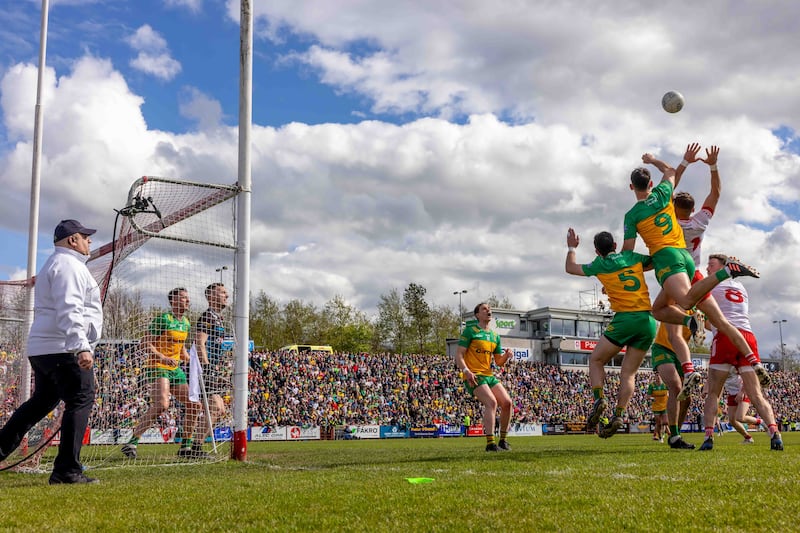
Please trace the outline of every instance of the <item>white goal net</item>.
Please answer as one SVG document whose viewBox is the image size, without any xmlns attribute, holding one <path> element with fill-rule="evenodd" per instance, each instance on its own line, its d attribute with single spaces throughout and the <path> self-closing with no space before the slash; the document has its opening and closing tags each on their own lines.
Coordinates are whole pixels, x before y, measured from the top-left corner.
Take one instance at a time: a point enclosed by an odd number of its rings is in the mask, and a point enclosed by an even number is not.
<svg viewBox="0 0 800 533">
<path fill-rule="evenodd" d="M 234 307 L 236 201 L 238 186 L 205 184 L 157 177 L 143 177 L 132 184 L 126 205 L 116 210 L 113 241 L 93 251 L 87 265 L 100 286 L 104 304 L 104 331 L 95 353 L 96 397 L 82 452 L 82 461 L 88 469 L 123 465 L 187 463 L 222 460 L 230 455 L 232 391 L 231 378 L 235 334 L 231 311 Z M 27 444 L 6 460 L 7 464 L 24 461 L 20 466 L 47 470 L 56 452 L 49 448 L 58 442 L 59 409 L 29 433 Z M 7 368 L 4 379 L 5 419 L 16 406 L 17 374 L 24 349 L 20 347 L 19 323 L 7 321 L 0 324 Z M 193 350 L 204 363 L 202 372 L 192 372 L 186 359 Z M 14 291 L 5 290 L 1 302 L 14 300 Z M 181 360 L 176 368 L 170 358 L 174 356 Z M 227 301 L 221 302 L 221 291 L 227 292 Z M 46 445 L 41 444 L 55 433 L 55 438 Z M 5 344 L 13 345 L 13 356 Z"/>
</svg>

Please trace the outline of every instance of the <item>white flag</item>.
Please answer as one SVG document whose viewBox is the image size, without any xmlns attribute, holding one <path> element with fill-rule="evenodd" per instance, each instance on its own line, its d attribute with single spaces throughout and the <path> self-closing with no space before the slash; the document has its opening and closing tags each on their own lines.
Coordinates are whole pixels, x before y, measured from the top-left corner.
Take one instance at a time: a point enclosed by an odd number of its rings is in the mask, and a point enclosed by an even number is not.
<svg viewBox="0 0 800 533">
<path fill-rule="evenodd" d="M 189 400 L 193 402 L 200 402 L 200 380 L 201 366 L 197 352 L 196 346 L 193 342 L 189 352 L 190 356 L 189 371 Z"/>
</svg>

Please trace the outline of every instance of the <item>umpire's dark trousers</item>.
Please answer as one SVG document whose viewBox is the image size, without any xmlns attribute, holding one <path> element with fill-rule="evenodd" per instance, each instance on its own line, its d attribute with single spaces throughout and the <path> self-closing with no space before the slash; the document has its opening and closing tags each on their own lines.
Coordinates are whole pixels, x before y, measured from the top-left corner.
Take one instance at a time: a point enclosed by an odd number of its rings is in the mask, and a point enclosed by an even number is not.
<svg viewBox="0 0 800 533">
<path fill-rule="evenodd" d="M 94 376 L 92 370 L 83 370 L 78 366 L 76 356 L 72 354 L 53 354 L 29 357 L 34 376 L 34 391 L 31 397 L 14 412 L 4 427 L 0 431 L 0 453 L 6 456 L 15 450 L 29 430 L 56 407 L 61 399 L 65 405 L 61 426 L 61 441 L 55 462 L 53 472 L 60 475 L 77 474 L 82 472 L 80 454 L 83 438 L 94 401 Z"/>
</svg>

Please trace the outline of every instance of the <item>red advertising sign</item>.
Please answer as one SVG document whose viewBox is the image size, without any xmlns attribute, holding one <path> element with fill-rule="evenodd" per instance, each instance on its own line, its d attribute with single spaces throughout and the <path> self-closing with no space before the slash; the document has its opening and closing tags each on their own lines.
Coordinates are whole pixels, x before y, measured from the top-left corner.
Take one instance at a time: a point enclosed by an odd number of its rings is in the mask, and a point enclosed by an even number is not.
<svg viewBox="0 0 800 533">
<path fill-rule="evenodd" d="M 467 428 L 466 436 L 483 436 L 484 432 L 482 424 L 477 424 L 479 425 L 472 425 Z"/>
<path fill-rule="evenodd" d="M 575 340 L 575 346 L 577 350 L 586 351 L 593 351 L 597 345 L 599 341 L 591 340 Z M 626 352 L 626 347 L 624 347 L 620 350 L 621 354 Z"/>
</svg>

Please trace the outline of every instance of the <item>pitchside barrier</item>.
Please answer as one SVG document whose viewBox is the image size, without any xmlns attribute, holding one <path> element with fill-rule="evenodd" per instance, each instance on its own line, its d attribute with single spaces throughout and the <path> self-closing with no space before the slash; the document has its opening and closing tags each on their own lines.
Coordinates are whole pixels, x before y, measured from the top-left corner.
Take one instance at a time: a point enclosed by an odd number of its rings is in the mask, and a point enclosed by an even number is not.
<svg viewBox="0 0 800 533">
<path fill-rule="evenodd" d="M 432 424 L 423 426 L 353 425 L 321 428 L 317 426 L 252 426 L 247 429 L 247 440 L 256 442 L 271 441 L 338 440 L 367 439 L 418 438 L 484 437 L 484 430 L 481 424 L 466 426 L 460 425 Z M 515 423 L 510 426 L 509 437 L 578 434 L 586 434 L 585 424 L 577 423 L 547 424 Z M 127 442 L 131 435 L 132 429 L 99 429 L 87 428 L 84 438 L 84 445 L 117 445 Z M 151 428 L 140 438 L 140 444 L 166 444 L 179 442 L 177 426 L 169 426 L 162 428 Z M 651 433 L 653 429 L 651 424 L 624 424 L 619 433 Z M 214 442 L 230 442 L 232 438 L 232 428 L 225 426 L 214 428 Z M 696 424 L 684 424 L 682 432 L 697 431 Z M 56 434 L 50 445 L 58 445 L 60 434 Z M 724 424 L 724 431 L 734 431 L 730 425 Z"/>
</svg>

